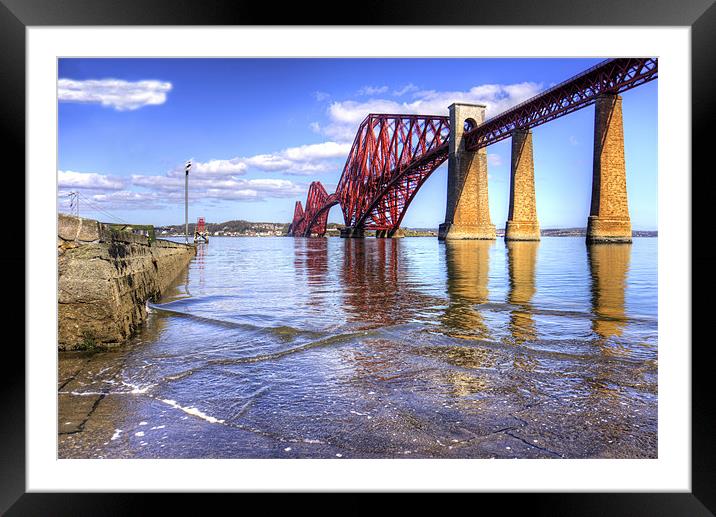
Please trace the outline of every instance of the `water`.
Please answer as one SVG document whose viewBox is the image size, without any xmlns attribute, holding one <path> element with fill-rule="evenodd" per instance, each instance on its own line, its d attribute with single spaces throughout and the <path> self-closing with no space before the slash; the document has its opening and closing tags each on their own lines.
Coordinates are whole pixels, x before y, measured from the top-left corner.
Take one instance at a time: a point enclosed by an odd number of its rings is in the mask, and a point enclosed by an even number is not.
<svg viewBox="0 0 716 517">
<path fill-rule="evenodd" d="M 59 457 L 271 458 L 520 457 L 524 458 L 657 457 L 657 239 L 637 238 L 632 245 L 601 245 L 588 248 L 582 238 L 545 237 L 540 243 L 467 241 L 444 244 L 433 238 L 375 239 L 213 238 L 197 255 L 174 289 L 155 305 L 139 335 L 120 351 L 60 354 L 59 423 Z"/>
</svg>

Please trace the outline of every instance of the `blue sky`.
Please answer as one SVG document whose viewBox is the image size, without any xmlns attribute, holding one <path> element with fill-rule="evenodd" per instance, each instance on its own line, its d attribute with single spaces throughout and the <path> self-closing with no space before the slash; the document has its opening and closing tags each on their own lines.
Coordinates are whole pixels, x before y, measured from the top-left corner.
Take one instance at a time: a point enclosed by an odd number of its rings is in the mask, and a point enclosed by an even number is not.
<svg viewBox="0 0 716 517">
<path fill-rule="evenodd" d="M 190 221 L 202 215 L 211 223 L 234 219 L 285 222 L 292 220 L 295 199 L 304 202 L 309 183 L 317 179 L 333 192 L 360 121 L 370 112 L 445 114 L 450 103 L 458 101 L 486 103 L 488 118 L 599 62 L 601 59 L 60 59 L 58 80 L 59 116 L 58 200 L 60 211 L 68 212 L 69 191 L 80 191 L 80 212 L 84 217 L 160 225 L 183 223 L 183 165 L 187 159 L 195 160 L 190 179 Z M 538 217 L 543 228 L 586 226 L 591 193 L 594 107 L 589 107 L 534 129 L 533 136 Z M 657 82 L 652 82 L 622 94 L 629 203 L 633 229 L 657 229 Z M 447 177 L 447 163 L 432 175 L 416 196 L 403 221 L 403 227 L 435 227 L 444 220 Z M 490 210 L 493 224 L 503 228 L 509 209 L 510 139 L 488 147 Z M 343 223 L 339 206 L 330 211 L 330 221 Z"/>
</svg>

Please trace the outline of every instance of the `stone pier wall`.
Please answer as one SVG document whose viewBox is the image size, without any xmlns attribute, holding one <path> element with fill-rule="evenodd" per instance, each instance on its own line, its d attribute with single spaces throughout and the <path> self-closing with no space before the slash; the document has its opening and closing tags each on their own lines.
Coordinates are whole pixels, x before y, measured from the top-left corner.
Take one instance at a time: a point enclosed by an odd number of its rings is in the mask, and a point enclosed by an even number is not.
<svg viewBox="0 0 716 517">
<path fill-rule="evenodd" d="M 587 241 L 592 243 L 607 242 L 632 242 L 632 233 L 627 196 L 626 173 L 622 108 L 622 98 L 618 95 L 606 94 L 598 97 L 595 103 L 595 118 L 594 141 L 593 176 L 591 207 L 587 230 Z"/>
<path fill-rule="evenodd" d="M 495 228 L 490 219 L 488 196 L 488 169 L 486 148 L 482 148 L 477 151 L 466 151 L 463 136 L 466 130 L 466 123 L 472 128 L 484 123 L 486 106 L 455 103 L 449 107 L 450 113 L 450 140 L 449 147 L 447 200 L 445 222 L 439 226 L 439 240 L 466 239 L 478 239 L 495 240 Z"/>
<path fill-rule="evenodd" d="M 60 214 L 58 228 L 58 345 L 61 350 L 116 346 L 125 342 L 146 318 L 146 302 L 159 297 L 186 268 L 196 252 L 195 246 L 161 240 L 151 241 L 149 237 L 124 231 L 118 231 L 97 221 Z"/>
<path fill-rule="evenodd" d="M 505 231 L 505 239 L 518 241 L 527 240 L 540 240 L 540 231 L 536 209 L 532 134 L 532 130 L 516 130 L 512 135 L 510 195 L 508 218 Z"/>
</svg>

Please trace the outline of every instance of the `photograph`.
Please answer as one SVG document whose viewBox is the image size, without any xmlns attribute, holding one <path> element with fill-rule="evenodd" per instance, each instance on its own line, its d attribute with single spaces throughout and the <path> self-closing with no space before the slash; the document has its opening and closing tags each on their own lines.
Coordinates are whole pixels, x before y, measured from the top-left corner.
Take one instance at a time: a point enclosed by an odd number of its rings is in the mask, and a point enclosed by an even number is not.
<svg viewBox="0 0 716 517">
<path fill-rule="evenodd" d="M 377 510 L 372 494 L 406 493 L 393 507 L 400 514 L 424 507 L 422 495 L 464 495 L 472 503 L 495 502 L 511 505 L 507 513 L 570 517 L 715 515 L 714 452 L 709 343 L 698 331 L 708 319 L 708 271 L 714 259 L 706 231 L 712 169 L 715 0 L 577 2 L 506 0 L 498 4 L 401 2 L 363 5 L 348 19 L 324 21 L 304 5 L 273 6 L 212 0 L 94 1 L 0 0 L 2 136 L 5 146 L 8 205 L 24 198 L 24 209 L 8 209 L 7 294 L 24 291 L 24 346 L 7 346 L 0 448 L 0 515 L 142 515 L 159 498 L 167 512 L 267 497 L 287 493 L 292 502 L 319 494 L 305 509 L 360 515 Z"/>
<path fill-rule="evenodd" d="M 58 57 L 56 77 L 57 459 L 332 459 L 659 459 L 659 173 L 659 56 L 601 57 Z"/>
</svg>

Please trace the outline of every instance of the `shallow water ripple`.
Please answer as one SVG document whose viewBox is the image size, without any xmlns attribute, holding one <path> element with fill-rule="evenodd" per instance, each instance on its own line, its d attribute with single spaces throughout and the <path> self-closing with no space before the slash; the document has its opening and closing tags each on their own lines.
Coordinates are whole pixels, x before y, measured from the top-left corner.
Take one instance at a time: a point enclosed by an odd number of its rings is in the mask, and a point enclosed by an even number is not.
<svg viewBox="0 0 716 517">
<path fill-rule="evenodd" d="M 657 457 L 657 239 L 637 238 L 633 244 L 588 246 L 580 238 L 544 238 L 540 243 L 468 241 L 444 244 L 429 238 L 382 239 L 216 238 L 198 248 L 198 255 L 170 293 L 150 308 L 149 320 L 130 344 L 115 352 L 61 354 L 59 384 L 59 457 L 253 457 L 393 458 L 398 457 L 541 457 Z"/>
</svg>

